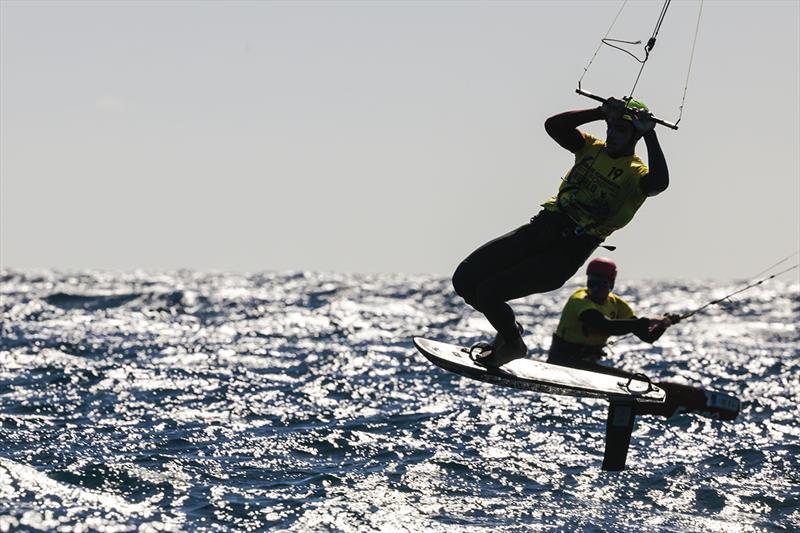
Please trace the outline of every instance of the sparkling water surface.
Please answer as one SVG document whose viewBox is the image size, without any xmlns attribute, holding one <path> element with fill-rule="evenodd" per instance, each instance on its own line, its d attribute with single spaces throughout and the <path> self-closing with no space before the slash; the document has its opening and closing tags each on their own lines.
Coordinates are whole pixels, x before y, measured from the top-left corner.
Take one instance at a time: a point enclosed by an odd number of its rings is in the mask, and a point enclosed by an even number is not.
<svg viewBox="0 0 800 533">
<path fill-rule="evenodd" d="M 0 531 L 443 531 L 775 531 L 800 529 L 800 338 L 798 328 L 800 286 L 794 273 L 762 285 L 669 330 L 654 347 L 628 337 L 614 346 L 608 362 L 651 376 L 727 391 L 744 400 L 739 420 L 725 423 L 685 413 L 672 419 L 638 418 L 625 472 L 601 471 L 606 401 L 539 394 L 474 382 L 433 366 L 413 349 L 411 337 L 420 336 L 466 345 L 492 337 L 489 324 L 454 295 L 448 279 L 427 276 L 338 274 L 76 273 L 3 271 L 0 275 L 2 330 L 0 341 Z M 735 282 L 624 282 L 618 289 L 641 315 L 688 311 L 739 287 Z M 543 358 L 563 303 L 577 286 L 573 283 L 555 292 L 514 302 L 533 358 Z"/>
</svg>

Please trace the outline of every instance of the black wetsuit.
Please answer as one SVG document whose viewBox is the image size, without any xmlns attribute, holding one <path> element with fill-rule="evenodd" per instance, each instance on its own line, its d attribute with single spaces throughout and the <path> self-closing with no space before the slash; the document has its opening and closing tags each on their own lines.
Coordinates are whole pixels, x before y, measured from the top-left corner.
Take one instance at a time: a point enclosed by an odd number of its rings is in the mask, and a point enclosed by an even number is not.
<svg viewBox="0 0 800 533">
<path fill-rule="evenodd" d="M 508 340 L 518 334 L 513 309 L 505 302 L 537 293 L 545 293 L 561 287 L 584 263 L 602 240 L 587 234 L 564 214 L 543 210 L 526 224 L 513 231 L 491 241 L 476 250 L 460 263 L 453 276 L 453 285 L 457 293 L 471 306 L 485 315 L 494 328 Z"/>
</svg>

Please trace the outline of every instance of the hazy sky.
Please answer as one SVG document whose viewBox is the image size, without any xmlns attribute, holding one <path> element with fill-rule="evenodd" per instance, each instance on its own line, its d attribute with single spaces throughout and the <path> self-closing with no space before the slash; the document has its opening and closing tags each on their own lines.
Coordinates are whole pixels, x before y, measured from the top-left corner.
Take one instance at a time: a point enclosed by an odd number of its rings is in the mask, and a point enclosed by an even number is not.
<svg viewBox="0 0 800 533">
<path fill-rule="evenodd" d="M 546 136 L 542 121 L 559 111 L 595 106 L 573 90 L 621 2 L 146 2 L 1 1 L 0 264 L 7 268 L 35 268 L 294 270 L 433 273 L 447 275 L 477 246 L 526 222 L 556 190 L 573 157 Z M 800 1 L 705 1 L 686 105 L 680 131 L 658 130 L 673 180 L 667 192 L 646 202 L 632 222 L 609 239 L 624 276 L 632 278 L 698 277 L 723 279 L 748 277 L 800 247 Z M 673 2 L 636 94 L 664 119 L 677 118 L 698 6 L 693 0 Z M 620 52 L 604 48 L 583 82 L 585 88 L 604 94 L 626 95 L 639 67 Z M 610 37 L 646 40 L 653 30 L 662 2 L 631 2 Z M 597 122 L 586 129 L 602 137 L 605 127 Z"/>
</svg>

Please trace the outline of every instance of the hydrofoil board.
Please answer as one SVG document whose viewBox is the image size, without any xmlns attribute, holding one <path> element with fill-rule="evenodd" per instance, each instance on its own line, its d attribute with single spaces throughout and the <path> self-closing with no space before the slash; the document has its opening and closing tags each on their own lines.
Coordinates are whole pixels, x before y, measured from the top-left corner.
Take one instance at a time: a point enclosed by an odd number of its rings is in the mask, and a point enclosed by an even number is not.
<svg viewBox="0 0 800 533">
<path fill-rule="evenodd" d="M 471 361 L 468 348 L 417 337 L 413 341 L 418 350 L 431 362 L 444 369 L 475 380 L 526 390 L 562 395 L 604 398 L 611 400 L 631 400 L 639 402 L 664 402 L 666 395 L 664 390 L 652 384 L 645 378 L 625 378 L 526 359 L 516 359 L 497 368 L 488 368 Z"/>
</svg>

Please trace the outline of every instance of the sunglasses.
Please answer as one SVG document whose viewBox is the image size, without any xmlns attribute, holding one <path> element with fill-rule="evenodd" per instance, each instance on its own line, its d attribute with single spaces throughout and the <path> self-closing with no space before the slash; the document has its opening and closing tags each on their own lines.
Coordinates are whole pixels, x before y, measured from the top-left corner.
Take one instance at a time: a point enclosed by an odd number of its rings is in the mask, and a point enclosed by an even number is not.
<svg viewBox="0 0 800 533">
<path fill-rule="evenodd" d="M 610 281 L 605 278 L 593 276 L 590 276 L 587 281 L 587 287 L 610 287 Z"/>
</svg>

